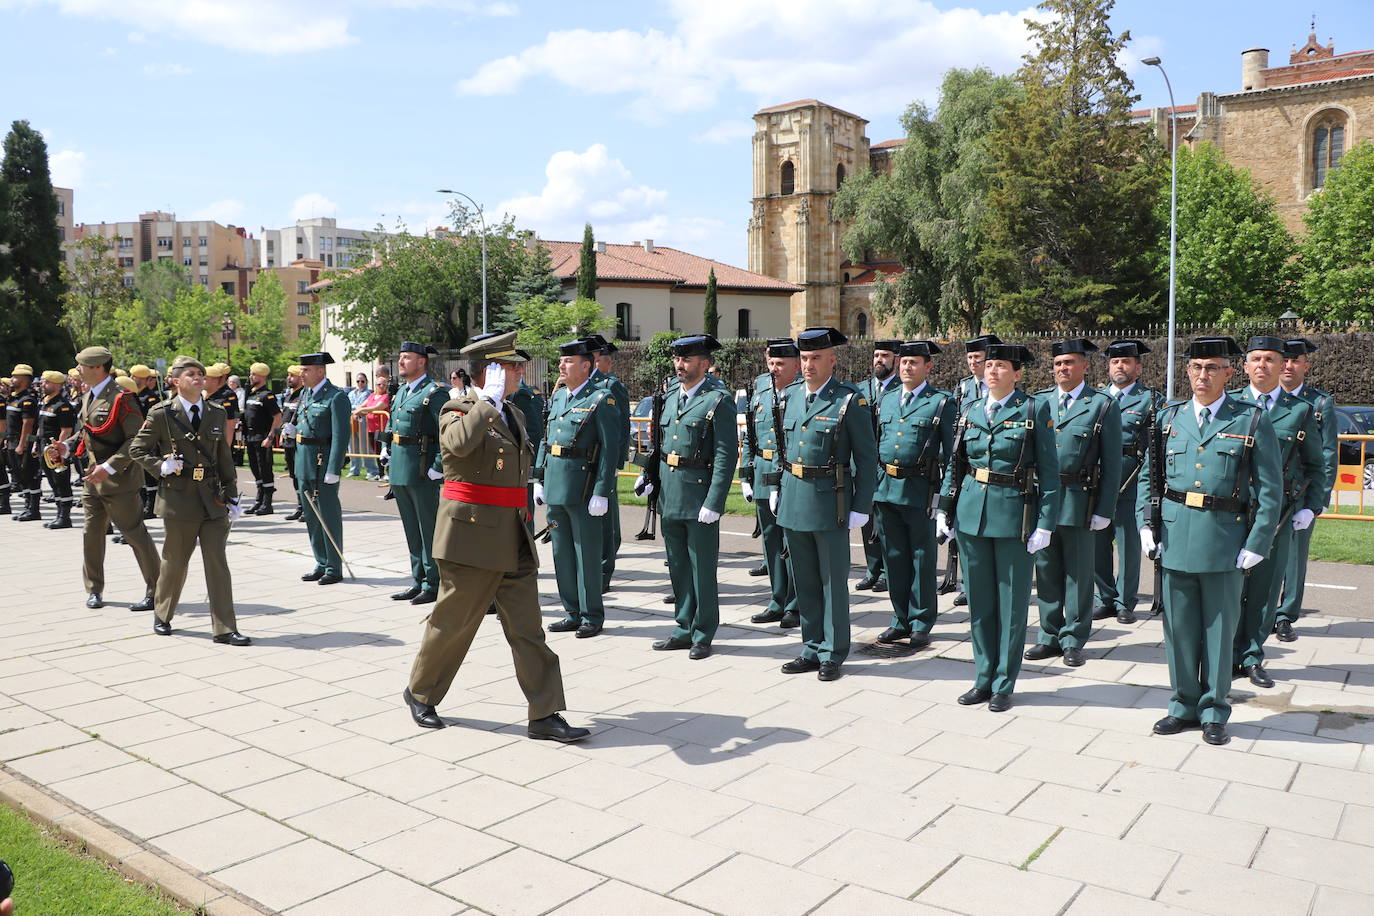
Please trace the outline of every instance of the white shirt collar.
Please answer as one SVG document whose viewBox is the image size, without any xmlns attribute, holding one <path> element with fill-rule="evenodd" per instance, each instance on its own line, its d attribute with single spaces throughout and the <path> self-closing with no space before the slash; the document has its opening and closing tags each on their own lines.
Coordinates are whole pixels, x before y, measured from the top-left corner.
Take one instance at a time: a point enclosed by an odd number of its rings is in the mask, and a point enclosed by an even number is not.
<svg viewBox="0 0 1374 916">
<path fill-rule="evenodd" d="M 1195 397 L 1193 403 L 1194 413 L 1200 416 L 1200 411 L 1205 408 L 1209 410 L 1212 418 L 1216 417 L 1222 405 L 1226 399 L 1226 395 L 1223 391 L 1222 395 L 1210 404 L 1202 405 L 1197 402 Z"/>
<path fill-rule="evenodd" d="M 689 400 L 701 388 L 705 381 L 705 375 L 701 380 L 689 389 L 685 388 L 680 385 L 681 391 L 682 400 Z"/>
<path fill-rule="evenodd" d="M 1080 383 L 1074 388 L 1067 392 L 1056 387 L 1056 398 L 1062 401 L 1063 397 L 1066 393 L 1070 396 L 1071 401 L 1078 400 L 1081 396 L 1083 391 L 1086 386 L 1086 381 Z"/>
<path fill-rule="evenodd" d="M 191 416 L 191 406 L 202 406 L 199 404 L 194 404 L 178 394 L 177 398 L 181 405 L 182 410 L 188 418 Z"/>
<path fill-rule="evenodd" d="M 413 393 L 417 389 L 419 385 L 426 381 L 428 378 L 427 374 L 407 384 L 409 391 Z"/>
<path fill-rule="evenodd" d="M 827 386 L 830 382 L 832 378 L 827 378 L 813 390 L 808 382 L 803 378 L 803 387 L 806 395 L 817 394 Z"/>
<path fill-rule="evenodd" d="M 1109 393 L 1114 397 L 1121 395 L 1127 395 L 1133 392 L 1138 382 L 1132 382 L 1123 388 L 1118 388 L 1115 384 L 1109 385 Z"/>
<path fill-rule="evenodd" d="M 999 408 L 1005 405 L 1008 400 L 1017 393 L 1014 387 L 1013 390 L 1004 397 L 1000 399 L 993 398 L 989 390 L 985 396 L 988 404 L 996 404 Z"/>
<path fill-rule="evenodd" d="M 113 376 L 107 375 L 105 379 L 90 388 L 88 394 L 93 398 L 98 396 L 108 384 L 113 381 Z"/>
<path fill-rule="evenodd" d="M 1276 386 L 1273 390 L 1267 393 L 1260 392 L 1253 384 L 1249 384 L 1249 388 L 1251 395 L 1258 404 L 1261 397 L 1271 396 L 1272 400 L 1268 406 L 1267 410 L 1272 410 L 1280 396 L 1283 390 L 1281 385 Z"/>
<path fill-rule="evenodd" d="M 312 394 L 317 394 L 320 390 L 326 383 L 328 381 L 327 378 L 322 378 L 320 382 L 316 385 L 311 388 L 310 390 Z"/>
<path fill-rule="evenodd" d="M 1305 386 L 1305 383 L 1300 384 L 1295 388 L 1290 390 L 1289 393 L 1299 397 L 1301 393 Z"/>
<path fill-rule="evenodd" d="M 908 392 L 903 388 L 901 397 L 905 398 L 909 394 L 913 396 L 919 395 L 927 386 L 929 383 L 924 381 L 915 388 Z"/>
</svg>

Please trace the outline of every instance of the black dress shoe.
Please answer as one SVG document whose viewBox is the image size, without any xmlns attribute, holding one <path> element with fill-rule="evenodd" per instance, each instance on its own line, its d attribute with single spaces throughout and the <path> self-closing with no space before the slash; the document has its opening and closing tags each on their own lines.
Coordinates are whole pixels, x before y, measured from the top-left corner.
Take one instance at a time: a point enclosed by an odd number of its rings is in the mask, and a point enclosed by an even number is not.
<svg viewBox="0 0 1374 916">
<path fill-rule="evenodd" d="M 674 594 L 668 594 L 663 597 L 662 603 L 668 605 L 676 605 L 676 598 Z"/>
<path fill-rule="evenodd" d="M 781 666 L 782 673 L 789 674 L 805 673 L 820 670 L 821 664 L 818 659 L 802 657 L 797 658 L 788 662 Z"/>
<path fill-rule="evenodd" d="M 112 543 L 117 544 L 125 544 L 126 540 L 122 534 L 115 534 L 112 539 Z"/>
<path fill-rule="evenodd" d="M 424 728 L 436 729 L 445 727 L 445 723 L 438 715 L 434 706 L 420 702 L 415 698 L 407 687 L 403 692 L 403 697 L 416 724 Z"/>
<path fill-rule="evenodd" d="M 708 658 L 712 653 L 712 649 L 709 643 L 693 643 L 689 652 L 689 659 L 694 660 L 700 660 Z"/>
<path fill-rule="evenodd" d="M 104 607 L 103 597 L 99 592 L 89 593 L 85 603 L 86 608 L 97 609 Z"/>
<path fill-rule="evenodd" d="M 148 594 L 142 600 L 131 605 L 129 610 L 135 612 L 145 612 L 153 610 L 154 606 L 154 595 Z"/>
<path fill-rule="evenodd" d="M 494 615 L 498 613 L 497 605 L 494 600 L 489 606 L 486 612 L 487 615 Z"/>
<path fill-rule="evenodd" d="M 781 621 L 785 613 L 781 610 L 767 611 L 751 616 L 750 621 L 757 624 L 771 623 Z"/>
<path fill-rule="evenodd" d="M 325 571 L 322 569 L 316 569 L 311 572 L 301 576 L 301 580 L 309 582 L 317 581 L 325 575 Z"/>
<path fill-rule="evenodd" d="M 1209 745 L 1220 746 L 1229 743 L 1230 737 L 1224 724 L 1220 723 L 1208 723 L 1203 726 L 1203 741 Z"/>
<path fill-rule="evenodd" d="M 1065 647 L 1062 652 L 1063 656 L 1064 664 L 1071 667 L 1079 667 L 1084 664 L 1084 660 L 1081 649 L 1074 647 Z"/>
<path fill-rule="evenodd" d="M 1116 612 L 1113 607 L 1105 605 L 1095 605 L 1092 610 L 1092 620 L 1098 620 L 1107 619 L 1115 616 Z"/>
<path fill-rule="evenodd" d="M 342 581 L 342 577 L 336 574 L 330 573 L 326 573 L 318 579 L 318 584 L 322 586 L 335 584 Z"/>
<path fill-rule="evenodd" d="M 982 688 L 974 687 L 957 698 L 958 704 L 968 706 L 977 705 L 988 701 L 993 695 L 991 690 Z"/>
<path fill-rule="evenodd" d="M 1183 719 L 1169 715 L 1159 720 L 1154 725 L 1152 730 L 1156 734 L 1165 736 L 1178 734 L 1185 730 L 1198 728 L 1200 723 L 1196 721 Z"/>
<path fill-rule="evenodd" d="M 547 625 L 547 630 L 556 633 L 577 631 L 580 622 L 574 619 L 566 619 L 551 623 Z"/>
<path fill-rule="evenodd" d="M 610 592 L 612 587 L 609 583 L 604 585 L 600 593 L 604 595 Z"/>
<path fill-rule="evenodd" d="M 232 632 L 217 635 L 212 638 L 214 642 L 220 644 L 225 644 L 238 647 L 249 646 L 252 642 L 250 638 L 242 635 L 237 631 L 230 631 Z"/>
<path fill-rule="evenodd" d="M 298 506 L 294 511 L 285 517 L 285 520 L 290 521 L 297 521 L 302 519 L 303 515 L 303 510 Z"/>
<path fill-rule="evenodd" d="M 889 627 L 878 636 L 876 640 L 879 644 L 892 644 L 902 640 L 910 638 L 912 634 L 894 627 Z"/>
<path fill-rule="evenodd" d="M 962 592 L 957 593 L 953 601 L 953 605 L 957 607 L 967 606 L 968 602 L 967 593 L 960 591 Z"/>
<path fill-rule="evenodd" d="M 888 583 L 885 577 L 880 577 L 874 581 L 872 589 L 875 593 L 886 592 L 888 589 Z"/>
<path fill-rule="evenodd" d="M 1247 676 L 1245 666 L 1238 664 L 1233 664 L 1231 675 L 1232 680 L 1237 680 L 1243 677 Z"/>
<path fill-rule="evenodd" d="M 171 635 L 172 629 L 170 622 L 165 622 L 155 616 L 153 627 L 153 631 L 156 635 L 165 636 Z"/>
<path fill-rule="evenodd" d="M 392 600 L 399 601 L 410 601 L 420 594 L 422 590 L 420 586 L 416 585 L 412 586 L 400 592 L 395 593 L 390 596 Z"/>
<path fill-rule="evenodd" d="M 824 661 L 820 663 L 818 674 L 818 680 L 827 682 L 837 680 L 841 677 L 840 668 L 840 663 L 832 661 Z"/>
<path fill-rule="evenodd" d="M 794 612 L 788 612 L 784 614 L 779 622 L 779 628 L 783 630 L 797 628 L 800 623 L 799 613 Z"/>
<path fill-rule="evenodd" d="M 575 637 L 580 639 L 591 638 L 599 635 L 602 631 L 604 625 L 598 624 L 593 624 L 588 622 L 584 622 L 575 630 Z"/>
<path fill-rule="evenodd" d="M 425 589 L 422 590 L 409 601 L 413 605 L 420 605 L 434 603 L 437 599 L 437 591 Z"/>
<path fill-rule="evenodd" d="M 874 589 L 873 588 L 876 581 L 875 577 L 866 575 L 855 584 L 854 588 L 861 591 Z"/>
<path fill-rule="evenodd" d="M 753 568 L 748 571 L 748 575 L 752 577 L 759 577 L 767 575 L 768 571 L 766 563 L 760 563 L 758 566 Z"/>
<path fill-rule="evenodd" d="M 1251 665 L 1245 666 L 1244 671 L 1253 685 L 1262 688 L 1274 688 L 1275 682 L 1262 665 Z"/>
<path fill-rule="evenodd" d="M 571 727 L 558 712 L 546 717 L 529 721 L 527 729 L 528 737 L 539 740 L 553 740 L 565 743 L 575 742 L 586 737 L 591 733 L 588 729 Z"/>
<path fill-rule="evenodd" d="M 931 643 L 931 637 L 929 633 L 925 632 L 912 632 L 909 643 L 912 648 L 917 649 L 928 647 Z"/>
<path fill-rule="evenodd" d="M 655 641 L 652 645 L 653 649 L 659 651 L 668 651 L 688 649 L 693 645 L 688 638 L 669 638 L 663 640 Z"/>
<path fill-rule="evenodd" d="M 1064 652 L 1056 645 L 1036 644 L 1024 652 L 1023 658 L 1027 660 L 1037 661 L 1059 656 Z"/>
<path fill-rule="evenodd" d="M 1004 712 L 1008 710 L 1012 707 L 1012 700 L 1010 694 L 1002 694 L 998 693 L 992 695 L 988 702 L 988 710 L 992 712 Z"/>
<path fill-rule="evenodd" d="M 1137 617 L 1132 609 L 1123 607 L 1118 610 L 1115 616 L 1117 622 L 1123 624 L 1132 624 L 1137 622 Z"/>
<path fill-rule="evenodd" d="M 1276 625 L 1275 630 L 1276 637 L 1280 641 L 1289 642 L 1296 641 L 1297 637 L 1293 630 L 1291 621 L 1286 620 L 1279 620 Z"/>
</svg>

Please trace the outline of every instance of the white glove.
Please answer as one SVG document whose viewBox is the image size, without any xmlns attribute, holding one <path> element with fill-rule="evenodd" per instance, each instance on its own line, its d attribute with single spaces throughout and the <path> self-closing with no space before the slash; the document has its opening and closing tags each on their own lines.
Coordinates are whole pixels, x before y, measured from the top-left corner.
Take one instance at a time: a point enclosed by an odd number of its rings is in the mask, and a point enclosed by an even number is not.
<svg viewBox="0 0 1374 916">
<path fill-rule="evenodd" d="M 741 481 L 741 487 L 742 493 L 746 501 L 753 502 L 753 486 L 747 481 Z"/>
<path fill-rule="evenodd" d="M 1089 528 L 1093 531 L 1098 531 L 1103 530 L 1111 525 L 1111 520 L 1094 514 L 1091 516 Z"/>
<path fill-rule="evenodd" d="M 1262 562 L 1265 558 L 1261 555 L 1243 548 L 1238 555 L 1236 562 L 1236 568 L 1244 570 L 1250 569 Z"/>
<path fill-rule="evenodd" d="M 1026 545 L 1028 553 L 1034 554 L 1045 548 L 1050 543 L 1051 537 L 1051 531 L 1044 529 L 1037 528 L 1033 532 L 1027 539 Z"/>
<path fill-rule="evenodd" d="M 533 492 L 534 500 L 536 505 L 545 505 L 545 494 L 543 482 L 535 482 Z"/>
<path fill-rule="evenodd" d="M 444 479 L 444 475 L 442 472 L 434 470 L 432 467 L 427 469 L 427 475 L 430 480 L 439 481 Z"/>
<path fill-rule="evenodd" d="M 609 503 L 607 498 L 600 496 L 592 496 L 589 500 L 587 507 L 589 515 L 593 517 L 601 517 L 607 515 Z"/>
<path fill-rule="evenodd" d="M 1158 546 L 1155 540 L 1152 528 L 1147 526 L 1140 528 L 1140 534 L 1142 549 L 1145 554 L 1153 554 L 1156 550 Z"/>
<path fill-rule="evenodd" d="M 713 524 L 719 521 L 721 514 L 703 506 L 699 511 L 697 522 L 704 524 Z"/>
<path fill-rule="evenodd" d="M 935 516 L 935 524 L 937 536 L 944 538 L 950 538 L 954 537 L 954 532 L 950 527 L 947 513 L 942 511 L 938 511 Z"/>
<path fill-rule="evenodd" d="M 847 526 L 849 530 L 860 528 L 869 521 L 869 515 L 858 513 L 852 511 L 848 513 Z"/>
<path fill-rule="evenodd" d="M 1299 531 L 1304 530 L 1311 526 L 1315 518 L 1315 514 L 1309 509 L 1304 508 L 1299 510 L 1295 514 L 1292 520 L 1292 526 L 1295 531 Z"/>
<path fill-rule="evenodd" d="M 380 459 L 385 460 L 389 460 L 389 447 L 384 445 L 381 450 L 379 454 Z"/>
<path fill-rule="evenodd" d="M 506 376 L 504 368 L 500 364 L 492 362 L 488 364 L 485 371 L 485 380 L 481 392 L 483 396 L 497 404 L 502 402 L 505 394 Z"/>
<path fill-rule="evenodd" d="M 340 482 L 340 478 L 338 474 L 330 473 L 325 473 L 323 476 L 323 483 L 328 484 L 335 484 Z"/>
<path fill-rule="evenodd" d="M 241 516 L 243 511 L 239 501 L 236 497 L 228 505 L 228 519 L 231 523 L 235 521 Z"/>
<path fill-rule="evenodd" d="M 636 479 L 634 487 L 634 491 L 637 496 L 646 497 L 653 493 L 654 487 L 652 483 L 646 480 L 645 474 L 641 473 Z"/>
<path fill-rule="evenodd" d="M 284 436 L 293 439 L 297 436 L 297 426 L 293 423 L 284 423 L 281 427 L 281 431 Z"/>
<path fill-rule="evenodd" d="M 774 489 L 769 496 L 769 507 L 771 512 L 776 516 L 779 503 L 779 489 Z"/>
<path fill-rule="evenodd" d="M 179 473 L 183 467 L 183 459 L 175 456 L 169 456 L 163 460 L 160 466 L 160 470 L 161 476 L 170 476 Z"/>
</svg>

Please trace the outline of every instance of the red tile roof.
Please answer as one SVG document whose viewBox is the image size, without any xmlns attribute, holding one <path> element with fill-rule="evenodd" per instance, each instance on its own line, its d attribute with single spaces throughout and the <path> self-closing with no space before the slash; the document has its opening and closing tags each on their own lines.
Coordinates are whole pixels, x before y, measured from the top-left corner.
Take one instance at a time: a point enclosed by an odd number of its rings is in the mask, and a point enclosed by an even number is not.
<svg viewBox="0 0 1374 916">
<path fill-rule="evenodd" d="M 906 137 L 882 141 L 871 145 L 870 149 L 874 150 L 901 147 L 905 145 L 907 141 Z"/>
<path fill-rule="evenodd" d="M 1186 105 L 1178 105 L 1175 110 L 1177 115 L 1181 116 L 1197 112 L 1197 104 L 1188 104 Z M 1155 109 L 1154 108 L 1135 109 L 1131 113 L 1132 118 L 1140 118 L 1149 116 Z M 1169 106 L 1159 106 L 1159 110 L 1165 110 Z"/>
<path fill-rule="evenodd" d="M 801 291 L 801 287 L 770 277 L 668 247 L 655 245 L 651 254 L 641 245 L 607 244 L 606 251 L 596 253 L 597 281 L 614 281 L 656 283 L 688 288 L 705 288 L 711 269 L 715 271 L 718 289 L 759 291 L 789 294 Z M 542 241 L 550 251 L 553 271 L 562 281 L 571 281 L 576 277 L 580 262 L 581 243 L 566 241 Z"/>
</svg>

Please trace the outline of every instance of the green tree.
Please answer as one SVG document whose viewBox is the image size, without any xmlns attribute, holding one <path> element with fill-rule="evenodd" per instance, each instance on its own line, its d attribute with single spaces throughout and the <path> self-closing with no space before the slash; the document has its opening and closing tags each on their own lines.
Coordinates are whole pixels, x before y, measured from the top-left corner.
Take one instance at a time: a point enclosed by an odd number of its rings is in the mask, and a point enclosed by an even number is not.
<svg viewBox="0 0 1374 916">
<path fill-rule="evenodd" d="M 1014 80 L 984 69 L 953 69 L 944 74 L 936 114 L 919 102 L 909 105 L 901 120 L 908 140 L 895 155 L 891 172 L 859 174 L 848 179 L 836 195 L 835 216 L 849 224 L 842 244 L 851 261 L 863 261 L 865 251 L 883 251 L 896 258 L 905 270 L 889 282 L 884 277 L 876 284 L 872 305 L 876 318 L 893 321 L 903 334 L 931 333 L 962 325 L 970 334 L 979 334 L 989 305 L 988 287 L 980 257 L 987 240 L 987 202 L 990 168 L 987 138 L 998 112 L 1020 92 Z"/>
<path fill-rule="evenodd" d="M 671 330 L 654 334 L 644 348 L 641 358 L 633 373 L 633 379 L 637 389 L 649 393 L 658 390 L 664 379 L 674 374 L 671 344 L 679 335 Z"/>
<path fill-rule="evenodd" d="M 1329 172 L 1325 187 L 1313 197 L 1305 217 L 1307 232 L 1301 251 L 1301 288 L 1304 316 L 1312 319 L 1344 322 L 1374 320 L 1374 146 L 1365 141 L 1356 145 L 1341 158 L 1340 167 Z"/>
<path fill-rule="evenodd" d="M 62 240 L 58 224 L 58 203 L 52 187 L 45 141 L 26 121 L 14 121 L 4 141 L 4 153 L 0 168 L 0 363 L 8 367 L 20 361 L 43 367 L 68 364 L 72 354 L 72 340 L 61 320 L 63 316 Z"/>
<path fill-rule="evenodd" d="M 103 324 L 104 330 L 98 342 L 108 347 L 114 355 L 118 364 L 126 367 L 138 363 L 153 366 L 159 357 L 169 358 L 172 342 L 165 326 L 151 321 L 148 310 L 140 299 L 126 297 L 114 306 L 111 314 Z"/>
<path fill-rule="evenodd" d="M 189 269 L 170 258 L 160 258 L 139 264 L 134 285 L 134 296 L 141 301 L 148 312 L 151 321 L 156 324 L 164 306 L 173 300 L 179 291 L 190 286 L 192 281 Z"/>
<path fill-rule="evenodd" d="M 522 270 L 511 283 L 508 294 L 511 301 L 517 304 L 530 299 L 539 299 L 550 302 L 557 301 L 562 297 L 563 284 L 553 271 L 551 254 L 547 246 L 536 240 L 534 247 L 530 251 Z"/>
<path fill-rule="evenodd" d="M 993 173 L 989 205 L 989 245 L 981 251 L 998 322 L 1006 327 L 1075 330 L 1150 321 L 1160 316 L 1160 284 L 1149 258 L 1161 231 L 1154 206 L 1165 174 L 1161 145 L 1152 132 L 1132 127 L 1133 85 L 1117 62 L 1130 37 L 1128 31 L 1114 36 L 1108 20 L 1115 0 L 1043 0 L 1038 7 L 1046 19 L 1026 21 L 1038 48 L 1017 73 L 1025 92 L 1002 110 L 987 141 Z"/>
<path fill-rule="evenodd" d="M 1233 168 L 1212 144 L 1204 143 L 1195 148 L 1183 147 L 1178 150 L 1178 194 L 1177 299 L 1179 320 L 1212 324 L 1250 318 L 1277 317 L 1287 309 L 1292 299 L 1294 241 L 1277 214 L 1274 201 L 1246 170 Z M 1168 278 L 1168 231 L 1161 233 L 1150 259 L 1158 276 Z M 1166 181 L 1155 205 L 1157 221 L 1167 228 L 1170 192 Z"/>
<path fill-rule="evenodd" d="M 717 282 L 713 267 L 711 268 L 708 277 L 705 294 L 703 317 L 703 333 L 713 336 L 717 336 L 719 332 L 719 317 L 717 287 Z"/>
<path fill-rule="evenodd" d="M 614 319 L 603 315 L 600 304 L 593 300 L 579 299 L 569 302 L 529 299 L 516 305 L 519 346 L 534 356 L 556 361 L 559 355 L 559 345 L 587 335 L 605 330 L 614 325 Z"/>
<path fill-rule="evenodd" d="M 242 311 L 236 317 L 239 338 L 245 345 L 263 356 L 263 361 L 271 364 L 271 359 L 282 353 L 286 347 L 286 335 L 283 322 L 286 314 L 287 295 L 274 271 L 260 271 Z"/>
<path fill-rule="evenodd" d="M 233 298 L 218 290 L 212 292 L 202 285 L 195 284 L 180 292 L 163 308 L 162 323 L 168 334 L 168 350 L 178 355 L 189 355 L 201 361 L 216 361 L 223 350 L 222 316 L 227 313 L 237 317 L 237 306 Z"/>
<path fill-rule="evenodd" d="M 596 261 L 596 252 L 595 241 L 592 226 L 588 223 L 585 225 L 577 277 L 577 298 L 591 300 L 595 300 L 597 292 Z"/>
<path fill-rule="evenodd" d="M 108 340 L 111 331 L 117 327 L 116 310 L 130 302 L 129 291 L 123 285 L 123 272 L 114 256 L 117 240 L 91 233 L 70 247 L 71 263 L 62 265 L 63 285 L 61 321 L 78 350 L 96 344 L 114 347 Z"/>
</svg>

